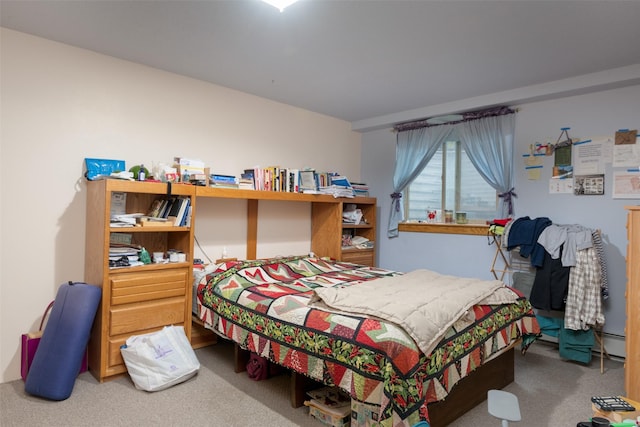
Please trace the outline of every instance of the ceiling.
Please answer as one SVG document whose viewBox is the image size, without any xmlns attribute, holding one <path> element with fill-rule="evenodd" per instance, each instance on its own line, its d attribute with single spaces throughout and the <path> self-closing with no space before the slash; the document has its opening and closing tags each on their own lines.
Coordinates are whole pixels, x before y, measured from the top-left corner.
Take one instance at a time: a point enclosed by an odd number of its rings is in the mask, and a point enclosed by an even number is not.
<svg viewBox="0 0 640 427">
<path fill-rule="evenodd" d="M 453 112 L 461 100 L 474 99 L 596 73 L 602 77 L 616 74 L 601 72 L 615 69 L 630 70 L 640 83 L 640 1 L 488 0 L 387 0 L 302 0 L 282 11 L 257 0 L 119 0 L 0 0 L 1 26 L 198 79 L 349 121 L 356 128 L 366 128 L 365 123 L 379 123 L 421 118 L 421 111 Z M 444 106 L 430 111 L 429 106 Z"/>
</svg>

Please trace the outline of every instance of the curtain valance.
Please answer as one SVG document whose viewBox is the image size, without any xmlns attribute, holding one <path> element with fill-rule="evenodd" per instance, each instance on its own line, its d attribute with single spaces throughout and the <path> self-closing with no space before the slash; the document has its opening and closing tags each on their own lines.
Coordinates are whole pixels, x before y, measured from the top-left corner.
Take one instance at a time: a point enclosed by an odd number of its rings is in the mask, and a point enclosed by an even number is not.
<svg viewBox="0 0 640 427">
<path fill-rule="evenodd" d="M 462 117 L 458 120 L 455 120 L 444 123 L 438 123 L 428 122 L 432 119 L 427 119 L 403 123 L 394 126 L 394 130 L 398 132 L 422 128 L 445 125 L 451 125 L 464 122 L 488 117 L 492 117 L 515 113 L 517 110 L 504 106 L 501 106 L 478 111 L 468 112 L 456 114 Z"/>
</svg>

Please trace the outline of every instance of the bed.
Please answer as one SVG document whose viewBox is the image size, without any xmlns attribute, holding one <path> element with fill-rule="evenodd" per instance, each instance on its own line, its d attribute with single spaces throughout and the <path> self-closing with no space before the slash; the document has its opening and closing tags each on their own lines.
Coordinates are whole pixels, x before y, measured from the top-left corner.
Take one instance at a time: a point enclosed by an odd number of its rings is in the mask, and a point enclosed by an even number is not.
<svg viewBox="0 0 640 427">
<path fill-rule="evenodd" d="M 397 324 L 377 317 L 308 305 L 312 298 L 317 299 L 318 290 L 370 284 L 384 279 L 402 277 L 403 273 L 320 258 L 298 256 L 248 261 L 229 261 L 210 266 L 194 280 L 194 311 L 207 328 L 236 343 L 242 349 L 267 357 L 272 361 L 304 376 L 325 384 L 342 388 L 355 400 L 377 408 L 380 426 L 412 426 L 422 420 L 431 421 L 432 426 L 449 422 L 459 414 L 451 414 L 451 408 L 437 408 L 463 390 L 461 399 L 474 406 L 486 397 L 486 388 L 502 387 L 513 380 L 513 349 L 517 344 L 523 353 L 539 335 L 539 329 L 529 301 L 514 289 L 514 303 L 492 305 L 475 305 L 445 330 L 430 353 L 423 352 L 409 333 Z M 468 377 L 476 377 L 481 384 L 461 389 Z M 436 410 L 440 412 L 437 423 L 433 418 Z"/>
</svg>

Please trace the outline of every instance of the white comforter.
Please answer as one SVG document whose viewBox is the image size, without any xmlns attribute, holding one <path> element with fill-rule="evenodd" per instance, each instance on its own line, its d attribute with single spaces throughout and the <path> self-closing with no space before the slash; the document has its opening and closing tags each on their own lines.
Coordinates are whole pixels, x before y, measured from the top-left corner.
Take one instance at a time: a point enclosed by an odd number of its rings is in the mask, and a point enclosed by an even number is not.
<svg viewBox="0 0 640 427">
<path fill-rule="evenodd" d="M 441 339 L 449 327 L 462 317 L 474 304 L 502 304 L 515 302 L 518 296 L 500 281 L 495 280 L 489 281 L 444 275 L 428 270 L 416 270 L 403 275 L 373 280 L 346 287 L 316 289 L 308 304 L 320 308 L 373 316 L 395 323 L 403 327 L 425 354 L 429 354 Z"/>
</svg>

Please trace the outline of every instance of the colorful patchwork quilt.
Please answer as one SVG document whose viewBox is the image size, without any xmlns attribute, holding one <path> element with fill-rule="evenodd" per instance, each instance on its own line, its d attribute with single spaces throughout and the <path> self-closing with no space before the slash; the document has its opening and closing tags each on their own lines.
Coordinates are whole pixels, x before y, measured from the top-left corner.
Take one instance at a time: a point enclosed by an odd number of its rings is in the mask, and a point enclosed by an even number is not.
<svg viewBox="0 0 640 427">
<path fill-rule="evenodd" d="M 523 352 L 540 334 L 531 305 L 522 295 L 516 303 L 501 305 L 477 305 L 448 329 L 443 338 L 431 353 L 423 354 L 409 335 L 398 325 L 375 318 L 317 309 L 307 305 L 314 289 L 321 287 L 353 286 L 372 279 L 402 275 L 397 272 L 326 259 L 302 256 L 248 261 L 231 261 L 216 265 L 213 271 L 201 276 L 197 284 L 197 313 L 207 326 L 246 349 L 328 385 L 340 387 L 358 401 L 380 406 L 379 424 L 386 427 L 411 426 L 422 420 L 428 420 L 428 404 L 445 398 L 457 382 L 481 365 L 510 347 L 516 340 L 522 340 Z"/>
</svg>

